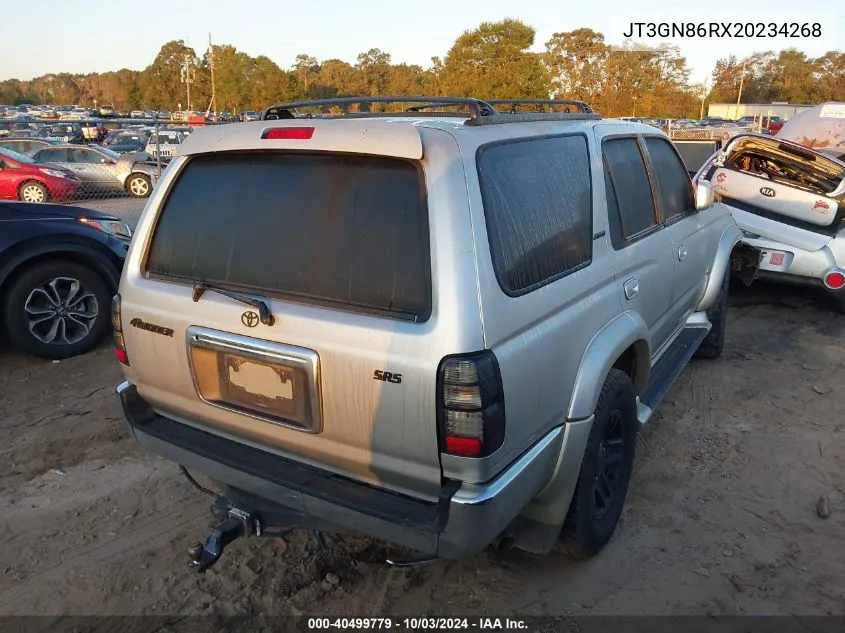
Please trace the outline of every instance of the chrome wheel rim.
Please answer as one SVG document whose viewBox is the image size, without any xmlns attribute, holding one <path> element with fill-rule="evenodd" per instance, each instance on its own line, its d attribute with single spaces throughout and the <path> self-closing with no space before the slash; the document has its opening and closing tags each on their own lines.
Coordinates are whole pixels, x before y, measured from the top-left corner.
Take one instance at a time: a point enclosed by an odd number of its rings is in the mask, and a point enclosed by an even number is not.
<svg viewBox="0 0 845 633">
<path fill-rule="evenodd" d="M 148 194 L 149 190 L 149 185 L 144 178 L 137 177 L 130 180 L 130 191 L 137 196 L 143 197 Z"/>
<path fill-rule="evenodd" d="M 99 307 L 96 297 L 77 279 L 66 277 L 56 277 L 32 290 L 26 300 L 24 306 L 28 329 L 31 335 L 41 343 L 59 345 L 72 345 L 86 338 L 92 330 L 99 314 Z"/>
<path fill-rule="evenodd" d="M 25 185 L 22 190 L 22 197 L 25 202 L 42 202 L 44 199 L 44 193 L 40 186 L 33 185 Z"/>
</svg>

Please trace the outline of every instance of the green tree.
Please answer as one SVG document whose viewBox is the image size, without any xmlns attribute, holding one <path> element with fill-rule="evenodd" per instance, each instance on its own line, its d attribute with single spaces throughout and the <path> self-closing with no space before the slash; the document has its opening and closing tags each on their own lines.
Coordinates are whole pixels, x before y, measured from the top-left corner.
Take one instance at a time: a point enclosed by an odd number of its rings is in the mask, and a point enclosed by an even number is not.
<svg viewBox="0 0 845 633">
<path fill-rule="evenodd" d="M 816 87 L 816 79 L 813 74 L 817 66 L 804 53 L 794 49 L 788 49 L 780 52 L 777 57 L 771 60 L 765 70 L 766 78 L 771 88 L 771 95 L 774 100 L 795 103 L 807 103 L 811 100 Z"/>
<path fill-rule="evenodd" d="M 316 58 L 307 54 L 301 53 L 296 56 L 295 62 L 292 68 L 296 75 L 302 88 L 304 97 L 309 91 L 310 87 L 314 82 L 321 70 Z"/>
<path fill-rule="evenodd" d="M 813 93 L 814 101 L 845 101 L 845 53 L 837 51 L 831 51 L 813 61 L 814 69 L 814 77 L 816 84 Z"/>
<path fill-rule="evenodd" d="M 610 48 L 605 42 L 602 34 L 587 28 L 581 28 L 574 31 L 555 33 L 545 45 L 546 49 L 543 59 L 549 71 L 552 91 L 555 98 L 571 98 L 584 100 L 593 103 L 602 92 L 606 78 L 607 64 Z"/>
<path fill-rule="evenodd" d="M 459 36 L 441 64 L 435 62 L 442 93 L 458 96 L 473 96 L 481 98 L 548 98 L 550 85 L 549 75 L 541 60 L 540 56 L 529 51 L 534 42 L 535 32 L 534 28 L 514 19 L 506 19 L 498 22 L 484 22 L 477 29 L 465 32 Z"/>
<path fill-rule="evenodd" d="M 187 61 L 195 71 L 200 64 L 194 50 L 186 45 L 183 40 L 175 40 L 164 44 L 150 66 L 142 71 L 140 79 L 140 87 L 146 101 L 151 107 L 175 109 L 178 103 L 182 103 L 184 108 L 189 107 L 186 103 L 186 87 L 181 81 L 181 70 Z M 193 84 L 192 90 L 196 95 L 194 88 L 199 86 Z"/>
</svg>

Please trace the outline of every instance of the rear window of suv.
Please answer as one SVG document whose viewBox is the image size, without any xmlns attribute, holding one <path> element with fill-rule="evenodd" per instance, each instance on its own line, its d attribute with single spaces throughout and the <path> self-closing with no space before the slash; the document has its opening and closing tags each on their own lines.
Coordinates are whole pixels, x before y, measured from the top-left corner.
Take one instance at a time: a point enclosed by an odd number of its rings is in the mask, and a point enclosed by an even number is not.
<svg viewBox="0 0 845 633">
<path fill-rule="evenodd" d="M 350 310 L 418 321 L 426 320 L 431 314 L 431 279 L 428 217 L 423 176 L 417 164 L 397 158 L 320 154 L 253 152 L 204 155 L 193 158 L 183 169 L 162 207 L 147 260 L 147 269 L 152 276 L 216 283 L 232 288 Z"/>
</svg>

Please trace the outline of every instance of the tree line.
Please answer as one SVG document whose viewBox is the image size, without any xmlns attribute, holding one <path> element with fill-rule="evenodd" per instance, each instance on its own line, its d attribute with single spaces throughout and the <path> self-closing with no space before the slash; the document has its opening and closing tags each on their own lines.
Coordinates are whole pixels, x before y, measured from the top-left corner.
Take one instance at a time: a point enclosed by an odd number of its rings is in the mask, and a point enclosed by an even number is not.
<svg viewBox="0 0 845 633">
<path fill-rule="evenodd" d="M 845 99 L 845 54 L 836 50 L 814 59 L 794 49 L 756 53 L 742 60 L 732 56 L 717 60 L 709 86 L 690 84 L 690 68 L 678 47 L 662 45 L 643 50 L 628 43 L 611 48 L 601 33 L 586 28 L 552 34 L 543 52 L 533 52 L 536 29 L 518 20 L 510 19 L 485 23 L 460 35 L 444 57 L 433 57 L 429 67 L 393 62 L 390 53 L 374 48 L 359 54 L 354 64 L 336 58 L 320 61 L 308 54 L 299 54 L 290 68 L 283 69 L 266 56 L 253 57 L 231 45 L 217 45 L 200 55 L 181 40 L 166 42 L 150 65 L 140 71 L 125 69 L 101 73 L 77 74 L 48 74 L 26 82 L 13 79 L 0 82 L 0 103 L 73 104 L 111 103 L 122 109 L 188 109 L 182 69 L 187 60 L 195 75 L 191 90 L 191 109 L 205 111 L 211 103 L 211 64 L 214 68 L 215 111 L 258 110 L 274 102 L 344 96 L 419 95 L 475 96 L 481 98 L 571 98 L 585 100 L 604 116 L 697 117 L 704 102 L 736 102 L 742 77 L 742 101 L 809 103 Z"/>
</svg>

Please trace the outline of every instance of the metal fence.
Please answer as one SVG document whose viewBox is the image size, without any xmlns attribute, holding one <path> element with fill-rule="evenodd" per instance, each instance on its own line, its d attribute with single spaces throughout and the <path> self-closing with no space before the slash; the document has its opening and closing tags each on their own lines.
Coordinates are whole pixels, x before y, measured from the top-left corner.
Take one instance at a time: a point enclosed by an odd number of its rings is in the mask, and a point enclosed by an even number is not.
<svg viewBox="0 0 845 633">
<path fill-rule="evenodd" d="M 0 119 L 0 148 L 6 150 L 6 159 L 17 160 L 28 173 L 17 187 L 17 198 L 32 202 L 59 202 L 100 210 L 122 218 L 134 229 L 148 198 L 170 159 L 187 136 L 201 126 L 224 124 L 211 121 L 202 122 L 153 119 L 135 119 L 96 118 L 82 120 Z"/>
</svg>

